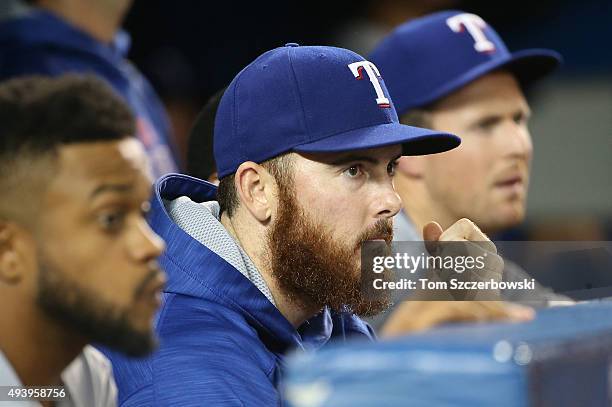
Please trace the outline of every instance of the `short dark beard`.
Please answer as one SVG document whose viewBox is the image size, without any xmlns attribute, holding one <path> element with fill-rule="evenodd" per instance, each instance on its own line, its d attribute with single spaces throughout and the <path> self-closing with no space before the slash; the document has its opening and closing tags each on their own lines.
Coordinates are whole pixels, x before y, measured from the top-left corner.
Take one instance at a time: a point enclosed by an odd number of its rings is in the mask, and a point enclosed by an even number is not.
<svg viewBox="0 0 612 407">
<path fill-rule="evenodd" d="M 288 301 L 306 309 L 317 310 L 327 305 L 336 312 L 351 312 L 361 316 L 373 316 L 388 308 L 391 304 L 389 296 L 381 295 L 374 299 L 366 297 L 362 291 L 357 249 L 366 240 L 384 238 L 389 244 L 392 239 L 392 223 L 390 219 L 380 220 L 371 228 L 360 235 L 354 244 L 343 245 L 333 239 L 327 228 L 312 221 L 301 208 L 296 200 L 291 181 L 279 186 L 279 206 L 277 218 L 266 237 L 268 250 L 267 255 L 268 265 L 274 278 Z"/>
<path fill-rule="evenodd" d="M 89 341 L 98 344 L 103 345 L 132 357 L 141 357 L 151 354 L 157 347 L 157 339 L 153 332 L 141 332 L 132 327 L 130 323 L 127 310 L 121 310 L 99 299 L 97 295 L 79 286 L 65 277 L 54 267 L 47 262 L 40 261 L 37 303 L 46 314 L 67 328 L 81 335 Z"/>
</svg>

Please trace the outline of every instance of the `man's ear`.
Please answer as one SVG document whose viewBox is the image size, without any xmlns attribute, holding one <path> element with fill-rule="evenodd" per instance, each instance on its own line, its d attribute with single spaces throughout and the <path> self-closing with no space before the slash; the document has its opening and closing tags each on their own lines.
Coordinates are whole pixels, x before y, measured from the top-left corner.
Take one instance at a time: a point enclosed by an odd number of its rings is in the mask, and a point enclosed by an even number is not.
<svg viewBox="0 0 612 407">
<path fill-rule="evenodd" d="M 27 231 L 15 223 L 3 221 L 0 220 L 0 282 L 11 285 L 19 283 L 24 277 L 26 273 L 27 264 L 24 260 L 34 255 L 30 247 L 31 240 Z"/>
<path fill-rule="evenodd" d="M 401 174 L 409 178 L 417 178 L 419 179 L 423 177 L 424 171 L 425 161 L 426 157 L 422 156 L 404 156 L 399 159 L 398 164 L 396 170 Z"/>
<path fill-rule="evenodd" d="M 264 167 L 251 161 L 248 161 L 241 164 L 236 171 L 234 179 L 236 190 L 240 200 L 240 205 L 244 205 L 254 218 L 263 223 L 268 221 L 272 215 L 275 203 L 274 199 L 275 193 L 275 186 L 274 179 Z"/>
</svg>

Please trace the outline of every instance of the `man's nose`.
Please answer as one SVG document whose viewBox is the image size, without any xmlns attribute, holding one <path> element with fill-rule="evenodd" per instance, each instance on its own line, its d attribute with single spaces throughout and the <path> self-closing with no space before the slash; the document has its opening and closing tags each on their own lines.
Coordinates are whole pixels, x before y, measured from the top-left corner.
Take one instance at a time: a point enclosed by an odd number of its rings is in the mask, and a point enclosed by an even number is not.
<svg viewBox="0 0 612 407">
<path fill-rule="evenodd" d="M 394 216 L 401 210 L 402 204 L 400 197 L 395 190 L 392 183 L 387 183 L 381 190 L 376 200 L 376 218 L 389 218 Z"/>
<path fill-rule="evenodd" d="M 133 257 L 139 261 L 148 261 L 157 259 L 162 254 L 165 249 L 166 245 L 163 239 L 152 230 L 144 219 L 139 219 L 137 222 L 136 229 L 132 240 L 130 249 Z"/>
</svg>

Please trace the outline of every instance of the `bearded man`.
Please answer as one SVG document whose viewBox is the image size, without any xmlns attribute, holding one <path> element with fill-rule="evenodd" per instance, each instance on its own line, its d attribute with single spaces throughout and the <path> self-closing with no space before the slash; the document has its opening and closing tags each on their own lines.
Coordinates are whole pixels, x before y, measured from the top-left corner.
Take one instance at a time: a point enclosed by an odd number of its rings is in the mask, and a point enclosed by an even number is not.
<svg viewBox="0 0 612 407">
<path fill-rule="evenodd" d="M 228 405 L 269 406 L 281 404 L 277 386 L 281 380 L 284 355 L 291 349 L 318 349 L 333 339 L 342 340 L 352 337 L 375 339 L 372 329 L 355 315 L 375 315 L 388 305 L 384 298 L 368 299 L 360 289 L 360 249 L 365 240 L 392 240 L 392 218 L 400 209 L 400 200 L 392 185 L 396 162 L 401 155 L 437 153 L 456 147 L 460 140 L 453 135 L 400 125 L 377 67 L 351 51 L 329 47 L 301 47 L 294 43 L 262 54 L 235 77 L 221 99 L 215 118 L 214 153 L 220 184 L 217 190 L 213 184 L 184 175 L 170 175 L 157 180 L 150 223 L 169 245 L 161 262 L 170 277 L 156 327 L 162 343 L 157 354 L 137 362 L 111 353 L 122 406 L 151 405 Z M 463 237 L 475 239 L 479 232 L 473 224 L 464 222 L 460 226 Z"/>
<path fill-rule="evenodd" d="M 143 145 L 134 137 L 135 123 L 130 110 L 112 90 L 99 79 L 68 75 L 54 79 L 32 76 L 0 83 L 0 185 L 4 194 L 0 203 L 0 351 L 0 385 L 3 389 L 2 399 L 16 402 L 7 393 L 8 389 L 25 386 L 65 386 L 64 392 L 56 393 L 58 406 L 116 406 L 116 390 L 109 361 L 87 343 L 97 342 L 129 355 L 142 355 L 152 352 L 157 344 L 152 324 L 165 278 L 155 261 L 165 245 L 151 230 L 144 219 L 151 191 L 149 165 Z"/>
</svg>

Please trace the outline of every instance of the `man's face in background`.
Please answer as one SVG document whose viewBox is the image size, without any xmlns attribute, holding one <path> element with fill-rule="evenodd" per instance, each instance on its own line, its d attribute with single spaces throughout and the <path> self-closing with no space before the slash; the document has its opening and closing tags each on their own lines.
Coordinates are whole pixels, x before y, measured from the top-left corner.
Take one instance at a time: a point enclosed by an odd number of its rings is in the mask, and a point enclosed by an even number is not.
<svg viewBox="0 0 612 407">
<path fill-rule="evenodd" d="M 465 217 L 471 219 L 484 230 L 492 232 L 513 226 L 524 220 L 532 147 L 531 137 L 527 127 L 530 110 L 517 80 L 509 73 L 500 71 L 489 74 L 475 81 L 438 102 L 428 114 L 428 124 L 431 128 L 456 134 L 463 140 L 459 148 L 449 152 L 423 157 L 423 181 L 430 199 L 449 216 L 455 220 Z"/>
</svg>

